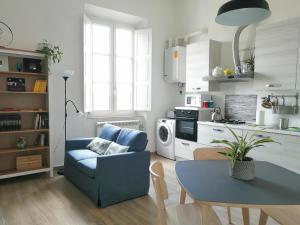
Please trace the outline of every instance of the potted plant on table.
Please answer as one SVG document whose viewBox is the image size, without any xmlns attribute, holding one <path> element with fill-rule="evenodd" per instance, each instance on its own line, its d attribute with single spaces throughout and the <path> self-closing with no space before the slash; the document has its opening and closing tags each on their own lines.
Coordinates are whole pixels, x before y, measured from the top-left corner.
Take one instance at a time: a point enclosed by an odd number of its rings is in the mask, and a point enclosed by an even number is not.
<svg viewBox="0 0 300 225">
<path fill-rule="evenodd" d="M 264 146 L 264 144 L 269 143 L 277 143 L 270 137 L 263 137 L 262 135 L 258 135 L 261 131 L 254 132 L 248 139 L 248 133 L 244 136 L 239 136 L 231 129 L 228 126 L 227 128 L 234 137 L 234 141 L 222 140 L 214 140 L 210 143 L 221 144 L 229 150 L 228 152 L 219 152 L 231 159 L 231 165 L 229 169 L 229 175 L 236 179 L 245 180 L 253 180 L 255 177 L 255 164 L 252 158 L 248 157 L 248 153 L 253 149 Z"/>
</svg>

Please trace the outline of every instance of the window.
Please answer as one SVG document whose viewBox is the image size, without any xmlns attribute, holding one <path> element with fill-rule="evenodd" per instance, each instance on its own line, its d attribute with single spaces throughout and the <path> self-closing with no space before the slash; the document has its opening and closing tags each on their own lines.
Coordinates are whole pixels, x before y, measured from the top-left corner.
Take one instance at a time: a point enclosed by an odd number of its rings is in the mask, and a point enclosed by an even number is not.
<svg viewBox="0 0 300 225">
<path fill-rule="evenodd" d="M 85 17 L 84 32 L 84 86 L 85 112 L 115 113 L 127 113 L 135 111 L 150 111 L 151 83 L 151 31 L 147 29 L 143 30 L 135 30 L 128 26 L 119 26 L 115 24 L 95 23 Z"/>
</svg>

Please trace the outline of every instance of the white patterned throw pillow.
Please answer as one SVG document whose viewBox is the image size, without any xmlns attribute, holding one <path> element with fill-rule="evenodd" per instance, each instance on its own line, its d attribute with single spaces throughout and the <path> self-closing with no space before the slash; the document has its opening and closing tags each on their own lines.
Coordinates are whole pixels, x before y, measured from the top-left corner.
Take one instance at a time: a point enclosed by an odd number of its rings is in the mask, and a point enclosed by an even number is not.
<svg viewBox="0 0 300 225">
<path fill-rule="evenodd" d="M 103 155 L 107 150 L 112 142 L 98 137 L 97 136 L 94 140 L 87 145 L 87 148 L 99 154 L 99 155 Z"/>
<path fill-rule="evenodd" d="M 127 152 L 129 149 L 129 147 L 127 146 L 120 145 L 116 143 L 112 142 L 109 146 L 107 150 L 104 154 L 105 155 L 112 155 L 116 154 L 123 153 Z"/>
</svg>

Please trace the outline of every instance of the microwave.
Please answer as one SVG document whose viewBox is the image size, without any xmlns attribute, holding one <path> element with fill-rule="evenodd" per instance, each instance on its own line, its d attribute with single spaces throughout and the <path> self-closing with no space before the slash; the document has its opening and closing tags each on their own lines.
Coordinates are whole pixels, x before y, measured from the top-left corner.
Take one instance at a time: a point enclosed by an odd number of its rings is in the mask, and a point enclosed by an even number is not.
<svg viewBox="0 0 300 225">
<path fill-rule="evenodd" d="M 206 101 L 210 101 L 212 96 L 211 95 L 195 94 L 187 94 L 189 95 L 185 95 L 185 106 L 188 107 L 202 107 L 202 102 Z"/>
</svg>

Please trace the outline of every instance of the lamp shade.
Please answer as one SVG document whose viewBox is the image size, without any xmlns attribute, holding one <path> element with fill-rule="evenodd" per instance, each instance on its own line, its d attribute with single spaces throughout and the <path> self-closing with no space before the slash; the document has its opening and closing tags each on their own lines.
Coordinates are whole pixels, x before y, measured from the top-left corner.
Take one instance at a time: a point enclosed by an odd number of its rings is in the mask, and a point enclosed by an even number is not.
<svg viewBox="0 0 300 225">
<path fill-rule="evenodd" d="M 69 78 L 73 76 L 74 76 L 75 72 L 76 71 L 70 70 L 64 70 L 62 77 L 65 78 Z"/>
<path fill-rule="evenodd" d="M 228 2 L 221 6 L 216 17 L 215 21 L 219 24 L 227 26 L 240 26 L 252 24 L 257 23 L 269 17 L 271 13 L 268 2 L 264 0 L 233 0 Z"/>
</svg>

